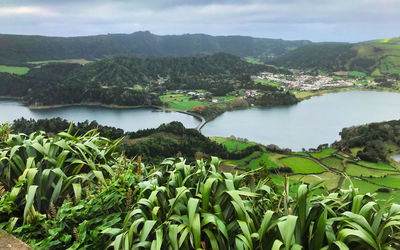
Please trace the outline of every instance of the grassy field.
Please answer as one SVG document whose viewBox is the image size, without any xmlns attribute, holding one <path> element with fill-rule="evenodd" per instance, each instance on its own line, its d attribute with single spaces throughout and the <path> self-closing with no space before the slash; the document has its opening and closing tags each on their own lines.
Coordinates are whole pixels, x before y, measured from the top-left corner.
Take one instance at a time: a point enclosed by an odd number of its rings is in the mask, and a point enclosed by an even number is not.
<svg viewBox="0 0 400 250">
<path fill-rule="evenodd" d="M 308 174 L 311 173 L 320 173 L 325 171 L 325 169 L 315 162 L 306 158 L 298 157 L 292 156 L 294 157 L 289 157 L 281 159 L 280 160 L 283 164 L 291 168 L 296 173 Z"/>
<path fill-rule="evenodd" d="M 357 188 L 364 194 L 369 192 L 370 193 L 376 192 L 377 188 L 378 189 L 382 187 L 362 180 L 352 178 L 352 179 L 347 178 L 343 183 L 342 188 L 348 188 L 351 184 L 356 188 Z"/>
<path fill-rule="evenodd" d="M 252 57 L 246 57 L 244 58 L 248 63 L 257 64 L 264 64 L 263 62 L 256 58 Z"/>
<path fill-rule="evenodd" d="M 379 185 L 382 185 L 387 187 L 396 188 L 400 189 L 400 176 L 392 175 L 388 175 L 388 176 L 381 178 L 365 178 L 369 181 L 375 183 Z"/>
<path fill-rule="evenodd" d="M 400 202 L 400 172 L 390 164 L 386 163 L 375 163 L 363 161 L 359 161 L 349 158 L 343 153 L 332 148 L 329 148 L 317 153 L 298 152 L 290 154 L 280 154 L 268 152 L 255 152 L 249 156 L 240 160 L 231 161 L 234 165 L 242 167 L 241 170 L 246 171 L 262 167 L 271 168 L 277 168 L 285 166 L 292 168 L 295 174 L 288 174 L 291 195 L 294 195 L 301 182 L 310 183 L 320 178 L 325 180 L 324 184 L 329 191 L 338 188 L 348 188 L 351 181 L 355 187 L 359 189 L 363 194 L 376 192 L 380 188 L 396 189 L 389 192 L 377 192 L 377 198 L 383 203 L 391 198 L 394 201 Z M 281 192 L 283 186 L 284 178 L 284 174 L 281 175 L 269 174 L 271 180 Z M 227 138 L 212 138 L 217 142 L 226 145 L 231 150 L 237 147 L 232 140 Z M 327 167 L 335 171 L 333 172 L 327 171 L 315 161 L 300 156 L 311 157 L 320 162 Z M 352 150 L 352 155 L 356 155 L 357 152 L 363 148 L 356 148 Z M 242 143 L 236 148 L 245 148 L 247 143 Z M 346 178 L 343 182 L 339 187 L 342 178 Z M 398 152 L 393 148 L 390 149 L 394 152 Z"/>
<path fill-rule="evenodd" d="M 256 143 L 252 142 L 242 142 L 234 139 L 222 137 L 210 137 L 210 139 L 216 142 L 216 143 L 224 145 L 230 152 L 240 151 L 250 146 L 256 145 Z"/>
<path fill-rule="evenodd" d="M 363 166 L 377 169 L 388 170 L 396 170 L 393 167 L 387 164 L 383 163 L 379 162 L 381 163 L 377 163 L 362 161 L 360 161 L 357 163 Z"/>
<path fill-rule="evenodd" d="M 352 164 L 347 164 L 346 167 L 346 173 L 351 176 L 362 177 L 382 177 L 388 175 L 388 172 L 383 170 L 377 170 L 363 167 L 358 165 Z"/>
<path fill-rule="evenodd" d="M 185 94 L 166 94 L 162 96 L 160 96 L 160 100 L 164 103 L 168 103 L 172 109 L 181 110 L 187 110 L 191 109 L 196 106 L 200 105 L 204 105 L 207 103 L 202 101 L 196 100 L 188 100 L 191 98 L 188 96 L 183 95 Z"/>
<path fill-rule="evenodd" d="M 282 164 L 279 164 L 274 156 L 276 156 L 276 154 L 274 153 L 264 153 L 261 157 L 250 162 L 249 167 L 251 169 L 255 169 L 264 166 L 267 168 L 278 168 L 282 166 Z"/>
<path fill-rule="evenodd" d="M 321 162 L 328 167 L 334 169 L 341 171 L 344 171 L 344 167 L 342 163 L 343 160 L 336 157 L 328 157 L 323 159 L 322 158 Z"/>
<path fill-rule="evenodd" d="M 367 74 L 363 72 L 355 71 L 350 71 L 349 73 L 348 71 L 348 76 L 354 77 L 358 77 L 361 78 L 366 76 Z"/>
<path fill-rule="evenodd" d="M 320 159 L 325 158 L 336 152 L 337 150 L 333 148 L 327 148 L 325 149 L 320 152 L 315 153 L 311 153 L 311 155 L 312 157 Z"/>
<path fill-rule="evenodd" d="M 275 87 L 279 87 L 280 85 L 280 83 L 276 82 L 274 82 L 267 80 L 258 79 L 253 81 L 255 82 L 253 83 L 258 84 L 267 85 Z"/>
<path fill-rule="evenodd" d="M 326 181 L 322 184 L 329 190 L 331 190 L 337 188 L 339 184 L 340 176 L 341 175 L 334 174 L 330 172 L 325 172 L 321 174 L 309 175 L 291 175 L 289 178 L 292 180 L 294 180 L 306 183 L 313 183 L 311 182 L 318 180 L 323 179 Z"/>
<path fill-rule="evenodd" d="M 12 66 L 0 65 L 0 72 L 10 73 L 14 74 L 23 75 L 30 71 L 28 67 L 20 67 Z"/>
</svg>

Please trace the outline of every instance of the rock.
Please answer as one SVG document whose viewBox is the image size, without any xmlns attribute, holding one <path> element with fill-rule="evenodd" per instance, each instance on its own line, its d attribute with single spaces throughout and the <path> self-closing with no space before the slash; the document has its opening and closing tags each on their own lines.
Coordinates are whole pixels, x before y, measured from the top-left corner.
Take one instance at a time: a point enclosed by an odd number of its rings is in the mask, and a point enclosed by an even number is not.
<svg viewBox="0 0 400 250">
<path fill-rule="evenodd" d="M 0 250 L 32 250 L 32 248 L 30 247 L 25 243 L 21 241 L 12 235 L 2 230 L 0 230 Z"/>
</svg>

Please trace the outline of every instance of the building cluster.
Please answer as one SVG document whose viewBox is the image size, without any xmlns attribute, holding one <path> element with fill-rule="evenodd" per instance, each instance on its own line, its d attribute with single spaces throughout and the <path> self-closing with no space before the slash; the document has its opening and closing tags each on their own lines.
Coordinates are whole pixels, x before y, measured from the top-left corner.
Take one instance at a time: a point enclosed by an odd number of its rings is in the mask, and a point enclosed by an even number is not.
<svg viewBox="0 0 400 250">
<path fill-rule="evenodd" d="M 253 80 L 261 80 L 273 82 L 278 83 L 283 87 L 293 90 L 312 91 L 319 90 L 323 88 L 336 87 L 342 87 L 355 86 L 359 84 L 359 79 L 349 79 L 343 78 L 336 79 L 332 77 L 328 76 L 320 75 L 314 76 L 300 73 L 292 75 L 276 74 L 264 72 L 257 76 L 252 77 Z M 376 85 L 377 83 L 371 80 L 367 80 L 368 84 L 372 85 Z"/>
</svg>

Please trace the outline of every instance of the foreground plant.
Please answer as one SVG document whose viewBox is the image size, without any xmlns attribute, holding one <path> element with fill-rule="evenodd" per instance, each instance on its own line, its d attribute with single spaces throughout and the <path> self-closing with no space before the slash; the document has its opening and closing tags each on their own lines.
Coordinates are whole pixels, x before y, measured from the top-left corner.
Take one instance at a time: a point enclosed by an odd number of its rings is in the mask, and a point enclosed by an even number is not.
<svg viewBox="0 0 400 250">
<path fill-rule="evenodd" d="M 167 158 L 158 166 L 147 166 L 139 159 L 128 159 L 115 151 L 118 142 L 99 137 L 94 130 L 81 137 L 75 137 L 67 133 L 61 133 L 52 138 L 40 132 L 29 135 L 10 135 L 0 152 L 0 179 L 6 189 L 0 200 L 0 227 L 27 241 L 31 246 L 41 249 L 101 249 L 105 248 L 118 249 L 348 249 L 399 249 L 400 206 L 396 204 L 380 206 L 371 194 L 361 195 L 356 188 L 329 193 L 320 187 L 321 180 L 308 185 L 301 184 L 294 195 L 289 193 L 289 181 L 285 181 L 282 195 L 270 187 L 268 178 L 256 182 L 251 171 L 243 174 L 224 173 L 217 171 L 221 161 L 213 156 L 206 161 L 199 160 L 192 164 L 187 164 L 183 158 Z"/>
</svg>

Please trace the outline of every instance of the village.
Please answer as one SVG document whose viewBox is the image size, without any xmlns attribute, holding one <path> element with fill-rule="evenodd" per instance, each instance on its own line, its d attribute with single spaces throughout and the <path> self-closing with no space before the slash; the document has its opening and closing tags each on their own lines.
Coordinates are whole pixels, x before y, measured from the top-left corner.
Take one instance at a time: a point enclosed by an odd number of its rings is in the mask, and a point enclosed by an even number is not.
<svg viewBox="0 0 400 250">
<path fill-rule="evenodd" d="M 302 73 L 299 73 L 292 75 L 276 74 L 264 72 L 256 76 L 251 77 L 255 82 L 259 81 L 262 83 L 278 84 L 282 87 L 288 90 L 313 91 L 329 88 L 336 87 L 345 87 L 358 86 L 362 85 L 359 78 L 347 78 L 328 76 L 320 75 L 314 76 Z M 377 85 L 376 81 L 368 80 L 363 80 L 363 84 L 373 85 Z"/>
</svg>

